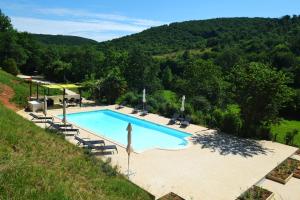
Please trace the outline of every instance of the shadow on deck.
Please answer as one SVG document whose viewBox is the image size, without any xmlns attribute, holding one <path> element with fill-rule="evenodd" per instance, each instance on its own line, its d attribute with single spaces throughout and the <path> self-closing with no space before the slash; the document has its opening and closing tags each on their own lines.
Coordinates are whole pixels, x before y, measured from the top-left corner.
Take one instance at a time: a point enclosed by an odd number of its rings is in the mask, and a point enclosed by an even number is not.
<svg viewBox="0 0 300 200">
<path fill-rule="evenodd" d="M 216 151 L 217 151 L 222 155 L 230 155 L 228 154 L 236 155 L 240 155 L 244 157 L 252 157 L 256 155 L 262 154 L 266 155 L 268 152 L 272 152 L 272 149 L 266 148 L 261 145 L 258 141 L 252 139 L 248 139 L 240 138 L 230 135 L 219 133 L 216 132 L 207 134 L 208 133 L 197 134 L 192 137 L 191 141 L 195 144 L 200 144 L 204 150 L 204 148 L 206 148 L 210 149 L 215 152 Z"/>
</svg>

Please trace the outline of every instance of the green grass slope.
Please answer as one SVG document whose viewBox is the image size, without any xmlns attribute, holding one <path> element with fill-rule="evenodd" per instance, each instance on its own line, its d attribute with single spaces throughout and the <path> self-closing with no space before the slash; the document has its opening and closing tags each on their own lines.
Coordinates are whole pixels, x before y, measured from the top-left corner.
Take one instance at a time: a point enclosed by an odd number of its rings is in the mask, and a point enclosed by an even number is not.
<svg viewBox="0 0 300 200">
<path fill-rule="evenodd" d="M 131 183 L 121 176 L 115 173 L 114 169 L 111 169 L 108 164 L 85 154 L 82 150 L 66 141 L 62 138 L 53 133 L 47 132 L 9 110 L 0 104 L 0 199 L 57 199 L 61 200 L 68 199 L 138 199 L 144 200 L 151 199 L 150 195 Z"/>
<path fill-rule="evenodd" d="M 26 105 L 27 98 L 29 95 L 29 85 L 22 80 L 2 70 L 0 70 L 0 84 L 3 84 L 8 86 L 12 88 L 15 92 L 15 94 L 11 101 L 20 106 L 22 106 Z M 33 88 L 33 93 L 37 92 L 36 91 L 36 89 L 34 86 Z"/>
</svg>

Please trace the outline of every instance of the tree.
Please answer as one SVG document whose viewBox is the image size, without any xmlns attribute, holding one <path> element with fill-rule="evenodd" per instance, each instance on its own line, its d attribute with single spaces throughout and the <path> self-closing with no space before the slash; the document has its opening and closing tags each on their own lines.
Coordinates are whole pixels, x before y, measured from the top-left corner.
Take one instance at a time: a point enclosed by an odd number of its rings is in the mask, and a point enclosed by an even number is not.
<svg viewBox="0 0 300 200">
<path fill-rule="evenodd" d="M 170 89 L 171 88 L 171 84 L 173 79 L 173 77 L 171 69 L 167 66 L 162 72 L 162 81 L 163 85 L 166 89 Z"/>
<path fill-rule="evenodd" d="M 136 49 L 129 53 L 129 55 L 128 64 L 125 69 L 124 72 L 125 79 L 127 80 L 129 89 L 134 89 L 138 91 L 144 90 L 143 89 L 145 88 L 151 92 L 157 90 L 161 88 L 161 84 L 159 79 L 158 78 L 158 77 L 160 70 L 158 63 L 155 62 L 151 56 L 147 55 L 146 54 Z"/>
<path fill-rule="evenodd" d="M 12 29 L 11 21 L 10 20 L 8 16 L 4 15 L 4 14 L 1 10 L 0 8 L 0 32 L 2 32 L 7 31 Z"/>
<path fill-rule="evenodd" d="M 243 127 L 242 129 L 244 136 L 251 136 L 260 135 L 262 130 L 278 120 L 279 109 L 283 107 L 284 103 L 288 101 L 291 96 L 291 89 L 287 85 L 290 81 L 282 71 L 278 71 L 271 67 L 260 63 L 251 63 L 249 64 L 239 65 L 233 68 L 229 79 L 232 81 L 232 90 L 235 95 L 235 98 L 239 105 L 241 110 L 241 115 L 243 122 Z"/>
<path fill-rule="evenodd" d="M 3 70 L 5 70 L 5 71 L 14 75 L 17 75 L 18 74 L 18 70 L 17 65 L 14 59 L 10 58 L 9 58 L 5 60 L 4 59 L 3 66 Z"/>
<path fill-rule="evenodd" d="M 18 42 L 18 34 L 17 32 L 12 30 L 13 31 L 1 32 L 0 33 L 0 62 L 6 60 L 4 59 L 12 58 L 14 59 L 18 66 L 20 66 L 27 62 L 26 61 L 28 57 L 26 53 L 26 51 Z"/>
<path fill-rule="evenodd" d="M 238 52 L 234 49 L 227 49 L 225 50 L 217 56 L 216 60 L 216 64 L 217 64 L 226 70 L 230 70 L 237 62 L 238 64 L 239 58 L 240 60 Z"/>
<path fill-rule="evenodd" d="M 47 67 L 46 74 L 44 75 L 46 75 L 48 79 L 53 80 L 60 82 L 67 82 L 68 78 L 69 75 L 72 68 L 72 67 L 71 63 L 67 63 L 60 60 L 57 60 L 53 62 Z"/>
<path fill-rule="evenodd" d="M 121 69 L 116 68 L 112 70 L 111 70 L 107 76 L 103 79 L 100 85 L 100 92 L 101 96 L 105 98 L 107 101 L 107 103 L 111 104 L 115 103 L 115 100 L 123 94 L 124 94 L 127 88 L 127 84 L 126 80 L 122 77 L 120 70 Z"/>
<path fill-rule="evenodd" d="M 211 103 L 211 105 L 216 105 L 220 104 L 223 99 L 223 95 L 225 83 L 223 79 L 222 72 L 220 68 L 209 61 L 205 61 L 201 59 L 196 60 L 189 60 L 185 65 L 185 69 L 183 77 L 186 81 L 183 81 L 184 85 L 181 86 L 185 88 L 181 90 L 187 95 L 192 96 L 190 97 L 201 95 L 208 99 Z"/>
</svg>

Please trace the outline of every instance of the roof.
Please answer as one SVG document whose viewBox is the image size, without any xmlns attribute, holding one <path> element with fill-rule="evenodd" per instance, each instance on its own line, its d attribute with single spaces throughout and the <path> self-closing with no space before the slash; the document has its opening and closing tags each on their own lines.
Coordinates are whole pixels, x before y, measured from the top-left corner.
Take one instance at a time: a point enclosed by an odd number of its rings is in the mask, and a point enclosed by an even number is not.
<svg viewBox="0 0 300 200">
<path fill-rule="evenodd" d="M 69 89 L 76 88 L 80 88 L 81 86 L 73 84 L 45 84 L 47 85 L 42 85 L 43 87 L 51 89 Z"/>
</svg>

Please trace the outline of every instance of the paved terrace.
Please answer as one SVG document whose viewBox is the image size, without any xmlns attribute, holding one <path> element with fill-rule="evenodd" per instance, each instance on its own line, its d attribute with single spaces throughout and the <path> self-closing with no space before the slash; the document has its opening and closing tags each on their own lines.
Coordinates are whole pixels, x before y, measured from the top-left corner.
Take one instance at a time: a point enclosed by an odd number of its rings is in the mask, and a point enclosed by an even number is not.
<svg viewBox="0 0 300 200">
<path fill-rule="evenodd" d="M 130 180 L 148 191 L 158 197 L 162 196 L 172 191 L 186 199 L 194 199 L 209 200 L 213 199 L 224 200 L 234 199 L 248 188 L 257 183 L 269 172 L 284 160 L 295 152 L 296 148 L 269 141 L 258 141 L 241 139 L 231 136 L 222 134 L 218 134 L 213 130 L 208 130 L 207 128 L 195 125 L 191 125 L 183 130 L 192 134 L 188 148 L 181 150 L 166 150 L 154 149 L 139 153 L 133 153 L 131 157 L 131 170 L 135 173 L 130 176 Z M 113 165 L 118 165 L 121 172 L 126 174 L 127 168 L 127 154 L 123 146 L 118 144 L 119 154 L 107 155 L 104 157 L 111 157 Z M 118 112 L 133 116 L 163 125 L 167 124 L 170 119 L 153 114 L 142 117 L 137 114 L 131 114 L 132 108 L 124 108 L 118 111 Z M 80 108 L 76 107 L 66 109 L 68 113 L 80 112 L 104 109 L 108 109 L 115 110 L 115 106 L 107 106 L 85 107 Z M 84 130 L 80 130 L 80 136 L 94 139 L 98 139 L 102 137 Z M 57 116 L 58 114 L 62 114 L 62 109 L 57 110 L 48 110 L 49 115 Z M 179 125 L 166 125 L 169 127 L 180 130 Z M 21 110 L 20 114 L 28 118 L 28 114 Z M 75 143 L 73 137 L 67 137 L 70 142 Z M 104 138 L 101 138 L 106 140 L 108 144 L 114 143 Z"/>
</svg>

